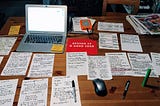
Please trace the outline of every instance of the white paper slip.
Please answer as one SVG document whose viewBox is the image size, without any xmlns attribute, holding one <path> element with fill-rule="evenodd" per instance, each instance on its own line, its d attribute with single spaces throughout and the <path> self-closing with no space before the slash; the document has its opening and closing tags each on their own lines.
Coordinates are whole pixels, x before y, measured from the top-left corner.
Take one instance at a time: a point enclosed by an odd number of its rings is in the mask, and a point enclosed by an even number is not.
<svg viewBox="0 0 160 106">
<path fill-rule="evenodd" d="M 120 34 L 120 36 L 121 46 L 122 50 L 128 51 L 143 52 L 139 37 L 138 35 L 134 35 L 124 34 Z"/>
<path fill-rule="evenodd" d="M 99 48 L 102 49 L 112 49 L 119 50 L 119 46 L 118 42 L 117 33 L 104 33 L 100 32 L 99 35 Z"/>
<path fill-rule="evenodd" d="M 89 71 L 88 72 L 88 79 L 91 80 L 98 78 L 105 80 L 110 80 L 112 79 L 112 75 L 109 61 L 105 56 L 88 56 Z"/>
<path fill-rule="evenodd" d="M 160 75 L 160 53 L 155 53 L 151 52 L 151 56 L 153 65 L 153 69 L 155 69 L 153 71 L 158 75 Z"/>
<path fill-rule="evenodd" d="M 15 95 L 18 82 L 18 79 L 11 79 L 7 80 L 0 80 L 0 106 L 13 106 L 14 99 Z"/>
<path fill-rule="evenodd" d="M 51 97 L 50 106 L 81 106 L 80 94 L 79 89 L 78 81 L 77 76 L 56 76 L 58 77 L 53 77 L 52 80 L 52 88 Z"/>
<path fill-rule="evenodd" d="M 88 71 L 88 60 L 87 53 L 85 52 L 67 52 L 66 55 L 66 63 L 67 67 L 66 65 L 67 69 L 66 72 L 67 76 L 73 76 L 82 75 L 86 75 Z"/>
<path fill-rule="evenodd" d="M 118 23 L 104 22 L 98 22 L 98 30 L 101 31 L 109 31 L 120 32 L 124 32 L 124 30 L 123 23 Z"/>
<path fill-rule="evenodd" d="M 47 106 L 47 101 L 48 85 L 48 79 L 46 78 L 44 79 L 39 79 L 27 80 L 23 80 L 22 85 L 21 91 L 20 92 L 20 96 L 18 102 L 18 106 Z"/>
<path fill-rule="evenodd" d="M 153 69 L 152 66 L 152 62 L 150 58 L 149 54 L 141 53 L 128 53 L 129 60 L 133 71 L 133 76 L 145 76 L 146 72 L 148 68 Z M 157 76 L 152 70 L 150 76 L 157 77 Z"/>
<path fill-rule="evenodd" d="M 3 60 L 3 56 L 0 56 L 0 65 L 2 61 Z"/>
<path fill-rule="evenodd" d="M 1 74 L 2 76 L 6 76 L 19 75 L 25 75 L 30 61 L 32 53 L 22 52 L 12 52 L 3 70 Z"/>
<path fill-rule="evenodd" d="M 105 55 L 109 60 L 112 72 L 112 75 L 117 76 L 123 76 L 128 75 L 128 73 L 131 69 L 131 67 L 128 60 L 127 56 L 125 52 L 113 52 L 111 53 L 105 53 Z"/>
<path fill-rule="evenodd" d="M 0 37 L 0 55 L 8 55 L 12 48 L 14 44 L 17 39 L 17 37 Z"/>
<path fill-rule="evenodd" d="M 28 76 L 29 77 L 52 77 L 54 62 L 54 58 L 55 54 L 34 54 L 33 57 L 29 71 Z"/>
</svg>

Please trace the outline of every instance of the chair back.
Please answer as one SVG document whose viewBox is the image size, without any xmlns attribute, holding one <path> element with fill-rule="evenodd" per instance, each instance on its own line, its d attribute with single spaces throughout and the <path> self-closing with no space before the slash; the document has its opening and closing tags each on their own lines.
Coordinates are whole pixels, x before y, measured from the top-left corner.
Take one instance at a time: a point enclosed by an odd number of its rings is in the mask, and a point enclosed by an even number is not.
<svg viewBox="0 0 160 106">
<path fill-rule="evenodd" d="M 103 0 L 102 14 L 104 17 L 106 15 L 107 11 L 107 5 L 110 4 L 120 4 L 129 6 L 133 7 L 133 11 L 132 9 L 131 14 L 137 14 L 138 10 L 139 10 L 140 0 Z"/>
</svg>

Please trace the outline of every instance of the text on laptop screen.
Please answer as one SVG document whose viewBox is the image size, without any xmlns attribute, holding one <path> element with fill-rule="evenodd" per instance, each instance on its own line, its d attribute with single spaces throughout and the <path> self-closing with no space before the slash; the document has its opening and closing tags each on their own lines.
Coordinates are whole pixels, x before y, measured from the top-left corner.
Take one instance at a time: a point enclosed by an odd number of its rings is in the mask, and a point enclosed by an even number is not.
<svg viewBox="0 0 160 106">
<path fill-rule="evenodd" d="M 64 12 L 66 11 L 62 8 L 51 8 L 47 7 L 49 8 L 43 7 L 28 7 L 28 23 L 27 21 L 28 27 L 28 31 L 41 31 L 56 32 L 64 32 L 65 30 L 65 26 L 64 28 L 65 22 L 65 14 Z"/>
</svg>

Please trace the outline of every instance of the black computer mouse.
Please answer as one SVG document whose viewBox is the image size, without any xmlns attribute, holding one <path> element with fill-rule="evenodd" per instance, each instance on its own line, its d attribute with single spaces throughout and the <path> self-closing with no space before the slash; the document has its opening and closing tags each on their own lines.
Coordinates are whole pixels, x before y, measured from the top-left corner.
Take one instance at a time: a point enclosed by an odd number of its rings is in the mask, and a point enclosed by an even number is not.
<svg viewBox="0 0 160 106">
<path fill-rule="evenodd" d="M 93 83 L 95 90 L 96 94 L 99 96 L 106 96 L 107 94 L 107 89 L 105 83 L 102 79 L 96 78 L 98 79 L 94 79 L 93 82 Z"/>
</svg>

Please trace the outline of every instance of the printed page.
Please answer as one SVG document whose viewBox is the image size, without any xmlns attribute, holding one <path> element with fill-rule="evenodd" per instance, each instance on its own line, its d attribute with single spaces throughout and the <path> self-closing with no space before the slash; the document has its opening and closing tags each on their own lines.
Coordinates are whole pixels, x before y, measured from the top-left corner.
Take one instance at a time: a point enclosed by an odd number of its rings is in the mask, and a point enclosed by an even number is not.
<svg viewBox="0 0 160 106">
<path fill-rule="evenodd" d="M 32 53 L 22 52 L 12 52 L 3 70 L 1 74 L 2 76 L 6 76 L 19 75 L 25 75 L 29 64 L 29 62 L 31 58 Z"/>
<path fill-rule="evenodd" d="M 128 53 L 129 60 L 133 71 L 133 76 L 145 76 L 146 72 L 148 68 L 152 69 L 152 62 L 150 58 L 149 54 L 142 53 L 144 54 L 140 53 Z M 152 70 L 151 75 L 152 76 L 157 76 Z"/>
<path fill-rule="evenodd" d="M 20 95 L 18 103 L 18 106 L 47 106 L 47 101 L 48 85 L 48 80 L 47 78 L 45 79 L 41 79 L 27 80 L 23 80 L 22 85 L 21 92 L 20 90 Z"/>
<path fill-rule="evenodd" d="M 60 76 L 56 77 L 53 77 L 52 80 L 52 88 L 51 97 L 50 106 L 81 106 L 80 94 L 79 89 L 78 81 L 77 76 L 71 76 L 73 77 L 65 76 Z"/>
<path fill-rule="evenodd" d="M 3 56 L 0 56 L 0 65 L 2 61 L 3 60 Z"/>
<path fill-rule="evenodd" d="M 33 57 L 29 71 L 28 76 L 29 77 L 52 77 L 53 69 L 54 62 L 54 58 L 55 54 L 34 54 Z"/>
<path fill-rule="evenodd" d="M 66 63 L 67 67 L 66 65 L 67 69 L 66 72 L 67 76 L 73 76 L 82 75 L 86 75 L 88 71 L 88 60 L 87 53 L 85 52 L 67 52 L 66 55 L 66 61 L 67 65 Z"/>
<path fill-rule="evenodd" d="M 151 56 L 153 65 L 154 72 L 158 75 L 160 75 L 160 53 L 155 53 L 151 52 Z"/>
<path fill-rule="evenodd" d="M 104 22 L 98 22 L 98 30 L 101 31 L 111 31 L 120 32 L 124 32 L 124 30 L 123 23 L 118 23 Z"/>
<path fill-rule="evenodd" d="M 0 55 L 8 55 L 12 48 L 14 44 L 17 39 L 17 37 L 0 37 Z"/>
<path fill-rule="evenodd" d="M 15 95 L 18 82 L 18 79 L 12 79 L 8 80 L 0 80 L 0 106 L 13 106 L 14 99 Z"/>
<path fill-rule="evenodd" d="M 115 52 L 113 53 L 105 53 L 106 56 L 109 60 L 111 66 L 112 74 L 113 75 L 121 76 L 128 75 L 128 73 L 131 69 L 131 67 L 128 60 L 127 56 L 125 52 Z"/>
<path fill-rule="evenodd" d="M 120 34 L 120 36 L 121 46 L 122 50 L 128 51 L 143 52 L 142 47 L 140 42 L 139 37 L 138 35 L 132 35 L 124 34 Z"/>
<path fill-rule="evenodd" d="M 99 48 L 102 49 L 112 49 L 119 50 L 119 46 L 118 42 L 117 33 L 104 33 L 100 32 L 99 35 Z"/>
<path fill-rule="evenodd" d="M 91 80 L 98 78 L 105 80 L 109 80 L 112 79 L 112 75 L 109 61 L 108 60 L 105 56 L 88 56 L 88 62 L 89 68 L 88 75 L 88 79 Z"/>
</svg>

